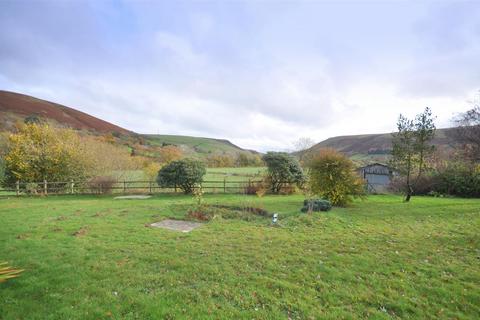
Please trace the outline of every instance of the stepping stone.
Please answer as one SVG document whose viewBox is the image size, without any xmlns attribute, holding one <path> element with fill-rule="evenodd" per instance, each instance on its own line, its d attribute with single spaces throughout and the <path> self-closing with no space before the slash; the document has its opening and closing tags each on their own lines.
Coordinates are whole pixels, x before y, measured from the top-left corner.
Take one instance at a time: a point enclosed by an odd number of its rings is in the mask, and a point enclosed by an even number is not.
<svg viewBox="0 0 480 320">
<path fill-rule="evenodd" d="M 203 223 L 188 221 L 178 220 L 166 219 L 160 222 L 152 223 L 150 226 L 176 231 L 178 231 L 186 233 L 191 231 L 203 225 Z"/>
<path fill-rule="evenodd" d="M 129 196 L 118 196 L 113 199 L 147 199 L 152 197 L 148 195 L 131 195 Z"/>
</svg>

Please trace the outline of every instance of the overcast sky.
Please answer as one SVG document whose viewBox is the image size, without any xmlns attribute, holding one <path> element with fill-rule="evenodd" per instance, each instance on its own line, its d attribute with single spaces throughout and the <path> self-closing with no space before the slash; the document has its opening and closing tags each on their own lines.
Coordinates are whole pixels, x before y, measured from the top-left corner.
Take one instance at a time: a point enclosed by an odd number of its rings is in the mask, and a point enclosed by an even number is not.
<svg viewBox="0 0 480 320">
<path fill-rule="evenodd" d="M 429 106 L 437 116 L 437 126 L 446 127 L 454 114 L 468 109 L 468 102 L 480 88 L 480 2 L 415 1 L 325 2 L 321 1 L 291 2 L 267 1 L 48 1 L 0 0 L 0 89 L 24 93 L 70 106 L 139 133 L 177 134 L 225 138 L 242 147 L 264 151 L 291 148 L 294 140 L 306 136 L 318 141 L 338 135 L 392 132 L 399 113 L 412 116 Z"/>
</svg>

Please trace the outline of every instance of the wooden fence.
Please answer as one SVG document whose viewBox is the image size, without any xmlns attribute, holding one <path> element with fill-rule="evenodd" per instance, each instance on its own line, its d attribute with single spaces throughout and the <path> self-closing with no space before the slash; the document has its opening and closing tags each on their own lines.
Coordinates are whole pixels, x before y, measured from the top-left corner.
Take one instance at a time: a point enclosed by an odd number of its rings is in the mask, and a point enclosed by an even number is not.
<svg viewBox="0 0 480 320">
<path fill-rule="evenodd" d="M 182 193 L 180 186 L 160 187 L 155 181 L 135 180 L 123 180 L 121 181 L 116 181 L 110 184 L 100 182 L 96 183 L 89 181 L 49 182 L 51 181 L 35 182 L 24 182 L 18 181 L 14 184 L 5 186 L 0 189 L 0 194 L 21 196 L 26 195 L 70 194 L 104 194 L 108 193 L 119 194 L 134 194 L 175 193 Z M 244 181 L 231 181 L 224 179 L 222 180 L 213 180 L 203 181 L 201 185 L 202 189 L 205 193 L 223 193 L 242 194 L 247 193 L 262 180 L 249 179 Z"/>
</svg>

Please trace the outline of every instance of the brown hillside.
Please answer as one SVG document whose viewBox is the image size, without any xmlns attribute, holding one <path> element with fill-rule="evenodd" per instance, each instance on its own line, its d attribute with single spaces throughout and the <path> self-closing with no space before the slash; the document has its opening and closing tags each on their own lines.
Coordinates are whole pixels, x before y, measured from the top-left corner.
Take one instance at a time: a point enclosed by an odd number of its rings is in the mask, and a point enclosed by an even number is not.
<svg viewBox="0 0 480 320">
<path fill-rule="evenodd" d="M 55 121 L 62 126 L 66 126 L 78 129 L 93 131 L 102 133 L 115 132 L 126 134 L 133 133 L 125 129 L 77 110 L 58 104 L 36 98 L 26 95 L 0 90 L 0 118 L 2 127 L 7 130 L 12 120 L 17 119 L 21 120 L 31 115 L 36 115 L 42 118 Z"/>
<path fill-rule="evenodd" d="M 385 133 L 383 134 L 372 134 L 362 135 L 340 136 L 327 139 L 313 146 L 309 151 L 316 151 L 322 148 L 333 148 L 337 150 L 350 155 L 357 154 L 380 154 L 384 151 L 388 151 L 392 149 L 391 138 L 391 133 Z M 431 143 L 438 147 L 449 148 L 454 144 L 453 140 L 448 135 L 448 131 L 452 129 L 437 129 L 435 137 Z"/>
</svg>

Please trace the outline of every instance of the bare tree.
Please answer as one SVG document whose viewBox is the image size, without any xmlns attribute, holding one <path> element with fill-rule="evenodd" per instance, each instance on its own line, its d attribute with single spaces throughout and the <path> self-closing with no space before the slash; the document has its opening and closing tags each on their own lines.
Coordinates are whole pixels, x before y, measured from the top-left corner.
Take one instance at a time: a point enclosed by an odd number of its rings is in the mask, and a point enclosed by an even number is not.
<svg viewBox="0 0 480 320">
<path fill-rule="evenodd" d="M 308 149 L 309 149 L 317 143 L 312 139 L 308 137 L 301 137 L 293 143 L 294 147 L 294 150 L 297 152 L 299 160 L 302 164 L 304 162 L 306 157 L 308 153 Z"/>
<path fill-rule="evenodd" d="M 458 144 L 463 152 L 465 157 L 473 163 L 480 161 L 480 90 L 475 99 L 471 101 L 472 107 L 471 109 L 457 116 L 454 120 L 456 127 L 450 133 L 453 138 Z"/>
</svg>

